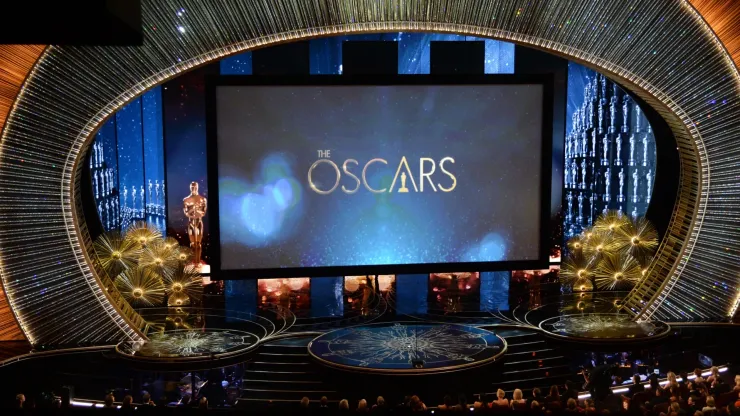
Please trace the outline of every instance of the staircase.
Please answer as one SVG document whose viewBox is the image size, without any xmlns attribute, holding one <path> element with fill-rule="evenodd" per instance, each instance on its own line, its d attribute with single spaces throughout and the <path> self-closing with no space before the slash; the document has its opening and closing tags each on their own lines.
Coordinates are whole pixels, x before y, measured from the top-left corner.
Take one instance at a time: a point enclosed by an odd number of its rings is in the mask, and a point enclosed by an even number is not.
<svg viewBox="0 0 740 416">
<path fill-rule="evenodd" d="M 572 372 L 569 358 L 564 356 L 562 348 L 558 349 L 549 346 L 547 337 L 534 330 L 520 330 L 500 330 L 496 332 L 507 340 L 508 347 L 504 355 L 501 373 L 492 374 L 491 392 L 489 400 L 495 396 L 495 391 L 500 388 L 510 394 L 517 388 L 522 389 L 528 397 L 527 391 L 539 386 L 544 395 L 552 384 L 562 385 L 567 380 L 578 382 L 577 376 Z"/>
<path fill-rule="evenodd" d="M 307 337 L 278 340 L 262 345 L 245 371 L 238 405 L 277 403 L 298 403 L 303 397 L 307 397 L 312 401 L 319 401 L 322 396 L 326 396 L 330 402 L 338 402 L 336 390 L 327 380 L 323 372 L 323 368 L 313 362 L 307 351 L 307 345 L 314 337 Z"/>
</svg>

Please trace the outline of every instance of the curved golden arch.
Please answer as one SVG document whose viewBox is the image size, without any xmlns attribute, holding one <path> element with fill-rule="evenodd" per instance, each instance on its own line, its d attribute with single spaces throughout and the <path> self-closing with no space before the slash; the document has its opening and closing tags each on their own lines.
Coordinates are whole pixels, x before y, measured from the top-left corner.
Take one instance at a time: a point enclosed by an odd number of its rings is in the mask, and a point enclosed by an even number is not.
<svg viewBox="0 0 740 416">
<path fill-rule="evenodd" d="M 665 111 L 668 116 L 668 121 L 679 143 L 682 163 L 682 190 L 688 190 L 687 195 L 680 191 L 678 198 L 685 206 L 677 208 L 671 223 L 675 224 L 676 219 L 691 220 L 691 227 L 696 227 L 697 199 L 707 200 L 709 165 L 702 139 L 690 116 L 664 94 L 636 75 L 586 52 L 567 45 L 525 34 L 480 26 L 438 21 L 411 22 L 393 21 L 375 21 L 371 18 L 368 22 L 332 25 L 311 29 L 289 30 L 217 48 L 172 66 L 163 69 L 132 86 L 106 105 L 86 123 L 77 136 L 66 159 L 62 185 L 62 204 L 67 232 L 74 230 L 76 235 L 69 234 L 69 241 L 73 248 L 84 245 L 86 229 L 80 230 L 79 224 L 75 224 L 78 207 L 75 191 L 76 183 L 79 179 L 79 158 L 89 144 L 96 129 L 119 108 L 148 89 L 183 72 L 231 54 L 287 41 L 350 33 L 366 33 L 396 31 L 425 31 L 459 33 L 504 40 L 542 49 L 585 64 L 617 79 L 634 92 L 646 99 L 661 112 Z M 100 282 L 94 271 L 89 268 L 89 260 L 78 254 L 76 258 L 83 274 L 96 280 L 86 280 L 92 289 L 92 282 Z M 681 242 L 682 246 L 696 239 L 699 234 L 690 229 L 680 233 L 690 237 Z M 723 69 L 732 73 L 736 93 L 738 80 L 736 67 L 731 64 L 731 68 Z M 15 105 L 10 120 L 3 134 L 3 148 L 7 142 L 8 128 L 16 112 Z M 679 266 L 685 266 L 685 259 L 671 263 L 671 274 Z M 99 298 L 102 307 L 106 310 L 106 300 L 111 301 L 106 293 L 106 299 Z M 704 35 L 711 41 L 716 41 L 714 34 L 710 31 Z M 684 211 L 679 219 L 677 213 L 682 209 L 691 209 L 691 215 Z M 35 81 L 32 73 L 24 88 Z M 727 52 L 723 48 L 719 53 L 727 59 Z M 22 92 L 17 99 L 16 104 L 24 100 Z M 694 176 L 686 182 L 687 170 Z M 650 303 L 652 304 L 660 290 L 656 290 Z M 691 179 L 699 183 L 691 189 Z M 686 127 L 687 123 L 693 127 L 690 132 Z M 40 58 L 36 68 L 45 60 Z M 23 319 L 19 316 L 19 321 L 23 327 Z M 444 1 L 428 1 L 439 4 Z M 2 272 L 5 284 L 6 273 Z M 33 343 L 34 337 L 28 336 Z M 69 199 L 69 206 L 64 202 Z"/>
<path fill-rule="evenodd" d="M 450 29 L 444 26 L 437 26 L 434 33 L 447 33 L 493 39 L 529 47 L 560 56 L 588 67 L 619 81 L 623 85 L 646 101 L 664 117 L 668 119 L 677 117 L 686 120 L 692 120 L 680 107 L 659 90 L 654 89 L 651 93 L 647 93 L 646 83 L 640 82 L 640 78 L 626 70 L 617 66 L 606 68 L 594 63 L 600 60 L 584 51 L 575 51 L 570 54 L 563 51 L 574 49 L 561 44 L 549 43 L 549 47 L 543 47 L 541 44 L 526 42 L 535 38 L 523 39 L 516 37 L 514 33 L 501 33 L 497 36 L 486 35 L 484 30 L 475 30 L 480 28 L 466 26 Z M 90 132 L 82 145 L 84 149 L 92 143 L 96 131 L 117 111 L 149 90 L 187 72 L 231 56 L 258 49 L 293 42 L 349 34 L 386 33 L 390 31 L 417 32 L 431 32 L 418 28 L 418 23 L 408 27 L 403 23 L 379 30 L 357 30 L 351 27 L 331 33 L 311 34 L 298 34 L 291 38 L 289 33 L 277 34 L 283 39 L 272 41 L 275 35 L 266 37 L 269 39 L 262 42 L 257 39 L 210 51 L 208 59 L 202 61 L 197 57 L 174 66 L 178 68 L 167 77 L 159 79 L 153 84 L 144 86 L 133 95 L 129 93 L 125 94 L 126 100 L 115 104 L 112 111 L 90 128 L 90 122 L 86 127 Z M 76 154 L 75 166 L 79 163 L 86 152 L 80 152 Z M 701 147 L 701 136 L 698 131 L 694 134 L 699 139 L 697 147 Z M 661 244 L 655 257 L 657 258 L 666 245 Z M 685 132 L 672 127 L 673 133 L 677 135 Z M 698 205 L 692 209 L 695 214 L 700 211 Z M 658 96 L 664 97 L 667 102 L 659 101 Z M 694 148 L 695 154 L 700 160 L 698 149 Z M 673 218 L 668 228 L 670 230 L 674 222 Z M 256 46 L 246 46 L 254 41 Z M 696 219 L 691 227 L 696 226 Z M 701 226 L 701 218 L 697 225 Z M 674 270 L 680 265 L 676 263 Z M 75 223 L 75 230 L 79 228 Z M 643 317 L 641 312 L 638 316 Z M 73 216 L 76 222 L 77 217 Z"/>
</svg>

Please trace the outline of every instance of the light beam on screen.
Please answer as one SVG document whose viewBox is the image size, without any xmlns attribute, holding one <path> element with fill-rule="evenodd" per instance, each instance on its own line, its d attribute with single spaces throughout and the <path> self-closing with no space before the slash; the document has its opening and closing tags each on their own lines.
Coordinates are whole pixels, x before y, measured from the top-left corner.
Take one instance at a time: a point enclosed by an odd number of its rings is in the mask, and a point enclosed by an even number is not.
<svg viewBox="0 0 740 416">
<path fill-rule="evenodd" d="M 221 167 L 229 176 L 223 177 L 219 180 L 222 242 L 244 244 L 248 246 L 261 246 L 266 243 L 288 237 L 293 229 L 289 226 L 299 219 L 302 190 L 297 178 L 293 174 L 293 169 L 287 158 L 280 154 L 268 154 L 262 161 L 254 182 L 249 182 L 233 168 L 228 166 Z M 229 171 L 234 171 L 234 175 L 229 175 Z"/>
</svg>

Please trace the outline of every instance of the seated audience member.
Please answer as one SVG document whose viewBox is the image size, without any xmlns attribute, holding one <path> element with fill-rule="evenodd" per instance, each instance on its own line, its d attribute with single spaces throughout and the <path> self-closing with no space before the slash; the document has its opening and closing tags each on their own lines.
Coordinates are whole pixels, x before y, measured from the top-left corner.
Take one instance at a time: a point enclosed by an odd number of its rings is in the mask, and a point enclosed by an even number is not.
<svg viewBox="0 0 740 416">
<path fill-rule="evenodd" d="M 670 406 L 670 412 L 675 413 L 679 416 L 685 416 L 686 414 L 685 410 L 681 408 L 680 404 L 677 402 L 672 402 Z"/>
<path fill-rule="evenodd" d="M 387 408 L 385 400 L 382 396 L 378 396 L 376 400 L 376 404 L 372 406 L 371 412 L 375 415 L 384 415 L 388 413 L 388 408 Z"/>
<path fill-rule="evenodd" d="M 307 397 L 303 397 L 300 401 L 299 405 L 300 413 L 302 414 L 306 414 L 310 413 L 310 399 Z"/>
<path fill-rule="evenodd" d="M 706 414 L 709 413 L 716 412 L 716 410 L 715 401 L 713 397 L 709 396 L 706 400 L 706 405 L 702 409 L 702 413 Z"/>
<path fill-rule="evenodd" d="M 338 405 L 338 409 L 340 414 L 348 414 L 349 412 L 349 404 L 348 400 L 344 399 L 340 400 L 340 401 Z"/>
<path fill-rule="evenodd" d="M 468 404 L 466 395 L 464 393 L 460 393 L 458 396 L 458 401 L 457 403 L 451 410 L 460 412 L 468 410 L 470 406 Z"/>
<path fill-rule="evenodd" d="M 570 415 L 577 414 L 579 413 L 580 409 L 578 408 L 576 400 L 572 398 L 569 398 L 566 403 L 566 406 L 565 413 Z"/>
<path fill-rule="evenodd" d="M 550 389 L 549 394 L 545 399 L 546 402 L 551 402 L 555 401 L 559 402 L 560 400 L 560 394 L 557 385 L 552 385 Z"/>
<path fill-rule="evenodd" d="M 526 405 L 526 401 L 523 397 L 523 392 L 519 389 L 515 389 L 513 393 L 513 399 L 512 399 L 510 404 L 512 409 L 517 410 L 526 410 L 527 406 Z"/>
<path fill-rule="evenodd" d="M 532 397 L 530 398 L 530 402 L 532 401 L 536 401 L 540 403 L 544 403 L 545 398 L 542 395 L 541 390 L 538 388 L 534 388 L 532 391 Z"/>
<path fill-rule="evenodd" d="M 509 400 L 505 398 L 505 393 L 502 389 L 498 389 L 496 394 L 497 398 L 497 399 L 490 403 L 489 402 L 489 407 L 492 408 L 497 406 L 504 407 L 508 407 L 509 405 Z"/>
<path fill-rule="evenodd" d="M 645 387 L 644 386 L 641 382 L 640 377 L 638 374 L 634 374 L 632 378 L 633 384 L 634 385 L 630 386 L 628 392 L 626 396 L 631 398 L 632 397 L 633 397 L 635 393 L 643 392 L 645 391 Z"/>
<path fill-rule="evenodd" d="M 425 405 L 417 395 L 413 395 L 415 396 L 412 396 L 409 402 L 409 407 L 411 411 L 412 412 L 416 413 L 421 412 L 425 412 L 427 409 Z"/>
<path fill-rule="evenodd" d="M 209 408 L 208 404 L 208 400 L 206 397 L 202 397 L 199 402 L 198 407 L 199 410 L 208 410 Z"/>
<path fill-rule="evenodd" d="M 116 408 L 114 404 L 115 398 L 113 394 L 109 394 L 105 396 L 103 409 L 110 409 L 112 410 L 116 409 Z"/>
<path fill-rule="evenodd" d="M 733 388 L 734 391 L 740 391 L 740 375 L 736 375 L 734 379 L 735 383 L 735 385 Z"/>
<path fill-rule="evenodd" d="M 540 412 L 542 409 L 542 405 L 536 400 L 532 400 L 530 406 L 531 412 L 535 414 Z"/>
<path fill-rule="evenodd" d="M 331 412 L 330 411 L 328 405 L 328 399 L 325 395 L 320 398 L 319 406 L 317 410 L 317 414 L 324 415 L 325 415 Z"/>
<path fill-rule="evenodd" d="M 441 411 L 452 411 L 455 406 L 455 404 L 453 401 L 452 397 L 449 395 L 445 395 L 443 399 L 443 404 L 437 406 L 437 408 Z"/>
<path fill-rule="evenodd" d="M 654 389 L 655 395 L 651 400 L 650 403 L 651 407 L 665 403 L 669 401 L 668 397 L 662 389 L 658 388 Z"/>
<path fill-rule="evenodd" d="M 687 402 L 688 412 L 693 414 L 694 413 L 698 411 L 701 412 L 703 405 L 697 401 L 698 397 L 693 395 L 691 395 L 687 400 Z"/>
<path fill-rule="evenodd" d="M 145 391 L 142 396 L 142 402 L 141 406 L 139 406 L 138 410 L 147 411 L 152 409 L 156 406 L 149 393 Z"/>
<path fill-rule="evenodd" d="M 127 395 L 123 398 L 121 406 L 119 410 L 123 413 L 128 414 L 132 414 L 134 410 L 133 404 L 133 400 L 132 396 L 128 395 Z"/>
<path fill-rule="evenodd" d="M 360 401 L 359 399 L 358 405 L 356 411 L 358 413 L 368 413 L 369 411 L 368 407 L 367 402 L 365 399 L 361 399 Z"/>
<path fill-rule="evenodd" d="M 16 397 L 15 408 L 18 409 L 22 409 L 24 408 L 24 404 L 26 400 L 25 395 L 23 394 L 17 394 Z"/>
</svg>

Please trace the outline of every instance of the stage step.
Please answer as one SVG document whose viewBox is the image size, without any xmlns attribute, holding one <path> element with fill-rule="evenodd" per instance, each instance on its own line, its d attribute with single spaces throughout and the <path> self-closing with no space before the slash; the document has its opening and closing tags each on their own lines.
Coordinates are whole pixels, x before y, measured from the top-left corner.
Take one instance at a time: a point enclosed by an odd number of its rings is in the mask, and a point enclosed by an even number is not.
<svg viewBox="0 0 740 416">
<path fill-rule="evenodd" d="M 503 363 L 504 367 L 504 370 L 508 371 L 535 368 L 539 368 L 556 365 L 565 365 L 569 363 L 570 359 L 564 356 L 542 357 L 520 357 L 517 359 L 513 358 Z"/>
<path fill-rule="evenodd" d="M 323 378 L 323 374 L 310 371 L 285 371 L 263 370 L 246 370 L 244 374 L 244 379 L 263 380 L 287 381 L 294 380 L 302 381 L 307 380 L 319 380 Z"/>
<path fill-rule="evenodd" d="M 556 365 L 540 367 L 524 369 L 518 369 L 509 371 L 505 371 L 500 374 L 505 375 L 508 377 L 507 378 L 518 375 L 525 375 L 543 372 L 547 372 L 550 373 L 568 371 L 570 368 L 570 366 L 566 364 L 564 365 Z"/>
<path fill-rule="evenodd" d="M 516 343 L 507 343 L 507 353 L 515 353 L 528 352 L 545 349 L 548 346 L 544 340 L 527 340 L 526 342 Z"/>
<path fill-rule="evenodd" d="M 274 354 L 305 354 L 307 351 L 307 343 L 304 345 L 289 345 L 271 344 L 267 344 L 263 345 L 259 348 L 259 352 L 269 353 Z"/>
<path fill-rule="evenodd" d="M 310 361 L 310 355 L 304 350 L 298 353 L 295 352 L 289 353 L 258 352 L 254 357 L 254 360 L 260 362 L 269 362 L 292 363 L 304 363 Z"/>
</svg>

